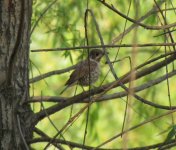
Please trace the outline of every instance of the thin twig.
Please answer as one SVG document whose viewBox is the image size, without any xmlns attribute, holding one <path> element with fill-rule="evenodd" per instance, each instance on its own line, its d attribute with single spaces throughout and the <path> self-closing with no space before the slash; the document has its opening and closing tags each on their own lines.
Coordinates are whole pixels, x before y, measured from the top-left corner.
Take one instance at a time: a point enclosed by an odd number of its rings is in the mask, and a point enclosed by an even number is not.
<svg viewBox="0 0 176 150">
<path fill-rule="evenodd" d="M 130 48 L 134 46 L 134 45 L 132 44 L 119 44 L 115 45 L 109 44 L 108 45 L 104 44 L 105 45 L 101 45 L 85 46 L 70 47 L 60 48 L 55 48 L 43 49 L 45 48 L 41 49 L 34 49 L 30 51 L 33 52 L 48 52 L 59 51 L 63 51 L 67 50 L 67 51 L 71 50 L 82 49 L 84 50 L 85 49 L 91 48 L 89 49 L 96 48 L 116 48 L 121 47 Z M 138 47 L 148 47 L 163 46 L 175 46 L 176 44 L 176 43 L 147 43 L 145 44 L 136 44 L 135 46 Z"/>
<path fill-rule="evenodd" d="M 89 18 L 88 13 L 88 0 L 87 1 L 87 8 L 85 12 L 84 20 L 84 24 L 85 34 L 86 45 L 89 45 L 88 30 L 88 16 Z M 89 120 L 89 109 L 91 105 L 88 105 L 86 114 L 86 121 L 84 133 L 83 138 L 83 146 L 84 146 L 86 141 L 87 131 Z M 89 69 L 88 67 L 89 75 L 89 91 L 90 93 L 91 85 L 91 80 L 90 65 L 90 60 L 89 51 L 90 51 L 88 47 L 87 51 L 88 55 L 88 59 Z M 89 97 L 89 103 L 92 104 L 90 97 L 89 95 L 88 99 Z"/>
<path fill-rule="evenodd" d="M 67 122 L 58 133 L 54 135 L 54 136 L 49 143 L 52 143 L 61 133 L 62 135 L 62 133 L 68 126 L 69 128 L 69 124 L 70 125 L 76 121 L 76 119 L 78 119 L 81 114 L 93 103 L 89 103 L 81 109 L 78 111 L 80 112 L 78 112 L 67 121 Z M 46 149 L 48 145 L 49 144 L 47 144 Z M 84 144 L 83 145 L 84 147 Z"/>
<path fill-rule="evenodd" d="M 34 129 L 34 133 L 35 131 L 39 136 L 40 134 L 41 138 L 47 138 L 51 139 L 48 135 L 39 129 L 35 127 Z M 53 143 L 55 142 L 51 143 L 60 150 L 66 150 L 60 145 L 59 144 L 61 143 Z M 50 140 L 46 141 L 49 142 L 49 141 Z M 64 139 L 63 141 L 65 141 Z"/>
<path fill-rule="evenodd" d="M 94 147 L 89 146 L 85 145 L 84 146 L 81 144 L 69 141 L 65 141 L 60 139 L 54 139 L 53 142 L 53 146 L 55 142 L 57 144 L 62 144 L 72 147 L 80 148 L 84 148 L 86 150 L 90 150 L 94 148 Z M 52 140 L 52 138 L 48 137 L 44 132 L 36 128 L 35 129 L 34 131 L 38 134 L 42 136 L 42 138 L 35 138 L 27 142 L 31 143 L 30 144 L 42 142 L 48 142 Z M 99 149 L 96 150 L 118 150 L 116 149 L 112 149 L 99 148 Z"/>
<path fill-rule="evenodd" d="M 110 5 L 104 1 L 100 0 L 97 1 L 99 1 L 105 6 L 109 8 L 111 10 L 119 15 L 124 18 L 131 22 L 136 24 L 146 29 L 155 30 L 161 30 L 168 29 L 172 27 L 175 27 L 176 26 L 176 22 L 173 23 L 168 25 L 158 26 L 152 26 L 146 25 L 140 22 L 136 21 L 136 20 L 129 17 L 124 14 L 115 8 L 112 4 Z"/>
<path fill-rule="evenodd" d="M 32 83 L 36 82 L 51 76 L 53 75 L 57 75 L 62 74 L 68 72 L 72 70 L 76 67 L 76 65 L 72 65 L 74 66 L 71 66 L 67 68 L 59 70 L 56 70 L 46 73 L 43 74 L 35 77 L 29 80 L 31 81 L 28 82 Z"/>
<path fill-rule="evenodd" d="M 52 126 L 56 129 L 57 132 L 60 132 L 56 126 L 51 119 L 46 110 L 44 106 L 42 101 L 43 97 L 42 91 L 41 93 L 41 102 L 40 100 L 41 104 L 41 105 L 43 109 L 44 110 L 47 117 Z M 46 150 L 48 146 L 53 142 L 51 141 L 45 146 L 44 150 Z M 62 134 L 60 135 L 64 138 Z M 56 147 L 57 147 L 57 146 L 56 145 Z"/>
<path fill-rule="evenodd" d="M 166 78 L 167 85 L 167 89 L 168 95 L 169 106 L 172 107 L 172 102 L 170 94 L 170 87 L 169 80 L 170 79 Z M 164 21 L 164 24 L 167 25 L 167 21 L 166 19 L 167 15 L 166 17 L 166 11 L 164 15 L 157 3 L 156 0 L 154 0 L 156 6 L 157 6 L 160 13 Z M 174 43 L 174 40 L 171 33 L 169 29 L 168 30 L 169 33 L 168 33 L 172 43 L 173 41 Z M 172 113 L 171 115 L 172 123 L 173 127 L 175 123 L 174 122 L 174 117 Z M 167 35 L 164 35 L 164 41 L 166 44 L 168 40 L 167 39 Z M 166 72 L 168 75 L 168 65 L 165 66 Z M 165 45 L 165 54 L 167 52 L 167 48 Z M 173 46 L 173 50 L 175 51 L 175 46 Z M 165 3 L 165 9 L 166 7 L 166 1 Z M 167 58 L 168 57 L 165 57 L 165 61 Z M 165 33 L 167 30 L 164 30 Z M 176 136 L 175 137 L 176 139 Z"/>
<path fill-rule="evenodd" d="M 26 149 L 26 150 L 30 150 L 30 148 L 29 148 L 27 143 L 22 132 L 21 127 L 19 115 L 17 115 L 17 121 L 18 125 L 17 123 L 20 134 L 22 140 Z"/>
<path fill-rule="evenodd" d="M 152 117 L 152 118 L 141 123 L 126 130 L 118 134 L 107 140 L 101 144 L 99 145 L 94 149 L 93 150 L 95 150 L 97 148 L 99 148 L 116 139 L 122 135 L 122 134 L 126 134 L 126 133 L 135 129 L 144 125 L 148 123 L 150 123 L 158 119 L 173 113 L 176 112 L 176 110 L 173 110 L 169 111 L 161 115 L 154 117 Z"/>
<path fill-rule="evenodd" d="M 121 33 L 116 37 L 112 40 L 112 44 L 115 44 L 116 43 L 122 38 L 131 32 L 134 28 L 138 26 L 137 24 L 133 24 L 129 26 L 126 30 Z M 152 6 L 154 7 L 150 10 L 144 15 L 140 17 L 137 21 L 137 22 L 141 22 L 149 17 L 154 13 L 158 11 L 158 10 L 156 6 Z M 165 1 L 161 1 L 160 0 L 159 5 L 162 5 L 164 2 Z"/>
<path fill-rule="evenodd" d="M 39 22 L 46 12 L 50 9 L 52 5 L 56 3 L 57 0 L 56 0 L 52 2 L 48 5 L 47 6 L 44 10 L 40 15 L 39 17 L 33 26 L 31 30 L 30 35 L 31 37 L 32 34 Z"/>
<path fill-rule="evenodd" d="M 92 149 L 101 150 L 124 150 L 121 148 L 117 148 L 113 149 L 109 148 L 96 148 L 91 146 L 85 145 L 84 146 L 81 144 L 69 141 L 65 141 L 60 139 L 56 139 L 52 142 L 59 144 L 62 144 L 70 146 L 77 148 L 82 148 L 86 150 L 94 150 Z M 171 140 L 166 143 L 163 143 L 163 142 L 151 145 L 149 145 L 141 147 L 128 148 L 128 150 L 146 150 L 158 148 L 162 147 L 165 148 L 166 146 L 170 146 L 170 144 L 176 144 L 175 140 Z M 42 142 L 47 142 L 51 140 L 51 138 L 47 137 L 43 136 L 45 137 L 39 138 L 35 138 L 31 140 L 28 141 L 30 144 Z M 44 132 L 40 131 L 39 132 L 41 132 L 43 132 L 39 134 L 42 135 L 40 134 L 44 135 L 46 134 Z M 38 132 L 38 130 L 37 132 L 35 131 L 37 134 Z"/>
</svg>

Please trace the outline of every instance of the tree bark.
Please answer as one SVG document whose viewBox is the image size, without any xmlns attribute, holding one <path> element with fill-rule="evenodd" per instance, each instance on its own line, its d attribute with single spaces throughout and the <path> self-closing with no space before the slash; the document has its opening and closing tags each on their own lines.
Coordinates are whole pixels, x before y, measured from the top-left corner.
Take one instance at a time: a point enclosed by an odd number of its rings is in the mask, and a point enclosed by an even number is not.
<svg viewBox="0 0 176 150">
<path fill-rule="evenodd" d="M 32 129 L 30 121 L 33 115 L 33 114 L 29 106 L 25 104 L 29 97 L 29 92 L 28 69 L 29 55 L 30 27 L 32 7 L 32 0 L 0 0 L 0 141 L 0 150 L 22 150 L 29 149 L 26 142 L 27 140 L 32 138 Z"/>
</svg>

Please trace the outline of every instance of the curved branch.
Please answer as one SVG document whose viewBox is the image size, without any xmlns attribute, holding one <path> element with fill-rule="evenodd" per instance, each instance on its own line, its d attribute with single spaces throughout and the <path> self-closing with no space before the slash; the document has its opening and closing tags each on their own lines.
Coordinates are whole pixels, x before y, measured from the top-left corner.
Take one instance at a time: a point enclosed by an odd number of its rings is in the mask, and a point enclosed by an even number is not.
<svg viewBox="0 0 176 150">
<path fill-rule="evenodd" d="M 62 144 L 78 148 L 82 148 L 86 150 L 93 150 L 94 148 L 95 147 L 84 145 L 84 146 L 81 144 L 69 141 L 65 141 L 60 139 L 54 139 L 53 143 Z M 162 148 L 164 146 L 168 146 L 166 145 L 176 143 L 174 139 L 167 142 L 168 143 L 163 143 L 163 142 L 151 145 L 140 147 L 128 148 L 128 150 L 142 150 L 147 149 Z M 36 138 L 30 141 L 27 141 L 31 144 L 41 142 L 48 142 L 53 139 L 49 138 L 45 137 L 46 138 Z M 122 148 L 117 148 L 113 149 L 107 148 L 96 148 L 96 150 L 122 150 Z"/>
<path fill-rule="evenodd" d="M 51 76 L 54 75 L 62 74 L 72 70 L 76 67 L 76 65 L 72 65 L 74 66 L 71 66 L 67 68 L 64 69 L 51 71 L 35 77 L 29 80 L 31 81 L 28 82 L 33 83 L 34 83 L 41 80 Z M 174 50 L 173 52 L 169 52 L 161 55 L 150 60 L 146 62 L 145 62 L 137 67 L 136 66 L 136 70 L 140 68 L 144 67 L 144 66 L 149 64 L 160 59 L 165 58 L 165 57 L 173 54 L 176 53 Z M 164 43 L 166 44 L 170 44 L 166 46 L 173 46 L 173 44 L 175 45 L 176 43 Z"/>
<path fill-rule="evenodd" d="M 139 92 L 146 89 L 150 87 L 158 84 L 164 81 L 168 78 L 172 77 L 172 76 L 176 75 L 176 70 L 173 71 L 156 79 L 148 81 L 148 82 L 139 86 L 134 88 L 133 91 L 135 92 Z M 41 96 L 34 96 L 36 97 L 32 97 L 30 101 L 26 102 L 29 103 L 33 103 L 40 102 L 41 104 L 41 101 L 45 102 L 50 102 L 65 103 L 68 99 L 68 97 L 49 96 L 42 96 L 42 100 L 41 100 Z M 95 100 L 95 98 L 92 98 L 92 101 L 96 102 L 100 102 L 108 100 L 116 99 L 117 98 L 121 98 L 127 96 L 127 92 L 123 91 L 123 92 L 114 93 L 114 94 L 105 95 Z M 81 103 L 89 103 L 89 99 L 83 99 L 85 100 L 78 102 Z"/>
<path fill-rule="evenodd" d="M 138 71 L 133 70 L 133 71 L 128 73 L 122 77 L 118 80 L 102 86 L 82 93 L 74 96 L 68 99 L 65 103 L 59 104 L 57 104 L 46 109 L 46 110 L 48 114 L 49 115 L 53 114 L 62 109 L 71 105 L 75 103 L 77 103 L 93 95 L 103 93 L 101 92 L 106 92 L 113 88 L 120 86 L 120 83 L 126 84 L 127 83 L 130 81 L 130 76 L 132 72 L 134 73 L 135 71 L 136 75 L 136 79 L 138 79 L 151 73 L 154 72 L 159 69 L 172 62 L 176 59 L 176 54 L 174 54 L 162 61 L 155 64 L 154 65 L 137 72 Z M 171 107 L 154 104 L 151 102 L 139 97 L 137 97 L 137 100 L 141 102 L 156 108 L 165 109 L 169 110 L 172 109 L 176 109 L 176 107 Z M 38 124 L 36 123 L 41 120 L 45 117 L 46 117 L 45 111 L 40 111 L 34 115 L 33 122 L 34 124 Z"/>
<path fill-rule="evenodd" d="M 122 17 L 133 23 L 138 25 L 146 29 L 155 30 L 161 30 L 168 29 L 172 27 L 175 27 L 176 26 L 176 22 L 175 22 L 171 24 L 160 26 L 149 26 L 137 21 L 136 20 L 129 17 L 124 14 L 118 10 L 112 5 L 110 5 L 104 1 L 99 0 L 99 2 L 101 2 L 104 6 L 108 7 L 108 8 L 116 13 Z"/>
<path fill-rule="evenodd" d="M 69 141 L 67 141 L 60 139 L 53 139 L 48 137 L 45 137 L 41 138 L 36 138 L 27 142 L 31 143 L 30 144 L 41 142 L 48 142 L 52 140 L 53 140 L 53 143 L 58 144 L 62 144 L 67 145 L 73 147 L 79 148 L 87 150 L 91 150 L 95 148 L 95 147 L 84 145 L 82 144 Z M 111 149 L 107 148 L 109 149 L 103 148 L 98 148 L 95 150 L 121 150 L 119 149 Z"/>
<path fill-rule="evenodd" d="M 43 79 L 51 76 L 54 75 L 62 74 L 72 70 L 76 67 L 76 65 L 72 65 L 74 66 L 71 66 L 67 68 L 59 70 L 55 70 L 44 74 L 38 76 L 31 79 L 30 80 L 29 82 L 32 83 L 39 81 Z"/>
<path fill-rule="evenodd" d="M 101 147 L 117 138 L 122 136 L 122 135 L 126 133 L 142 126 L 156 120 L 160 118 L 176 112 L 176 110 L 173 110 L 169 111 L 161 115 L 157 116 L 145 121 L 130 128 L 118 134 L 107 140 L 101 144 L 99 145 L 94 149 L 93 150 L 97 149 L 97 148 Z M 162 145 L 166 143 L 163 143 L 159 146 L 164 146 Z"/>
<path fill-rule="evenodd" d="M 30 35 L 31 36 L 36 27 L 41 19 L 48 10 L 50 9 L 52 5 L 56 3 L 57 0 L 56 0 L 52 2 L 43 10 L 43 11 L 40 15 L 39 17 L 33 26 L 31 30 Z"/>
</svg>

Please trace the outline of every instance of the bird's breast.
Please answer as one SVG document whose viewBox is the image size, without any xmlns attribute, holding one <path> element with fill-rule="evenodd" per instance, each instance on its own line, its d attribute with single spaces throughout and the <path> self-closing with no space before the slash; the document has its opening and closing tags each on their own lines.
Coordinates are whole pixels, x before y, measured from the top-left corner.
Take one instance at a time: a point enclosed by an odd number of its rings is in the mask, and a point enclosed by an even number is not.
<svg viewBox="0 0 176 150">
<path fill-rule="evenodd" d="M 94 68 L 90 70 L 90 73 L 86 73 L 88 74 L 83 77 L 81 79 L 80 77 L 79 84 L 83 86 L 88 86 L 90 84 L 95 83 L 98 79 L 100 74 L 100 70 L 99 63 L 95 63 L 97 64 L 93 67 Z"/>
</svg>

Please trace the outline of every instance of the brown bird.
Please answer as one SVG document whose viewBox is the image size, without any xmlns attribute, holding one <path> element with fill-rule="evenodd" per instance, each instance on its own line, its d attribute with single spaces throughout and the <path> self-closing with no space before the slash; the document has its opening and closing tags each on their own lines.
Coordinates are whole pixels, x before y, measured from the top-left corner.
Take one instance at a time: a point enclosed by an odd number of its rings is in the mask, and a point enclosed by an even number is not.
<svg viewBox="0 0 176 150">
<path fill-rule="evenodd" d="M 82 86 L 87 86 L 97 81 L 99 77 L 100 73 L 100 68 L 99 63 L 101 59 L 104 54 L 104 52 L 102 50 L 98 49 L 92 49 L 90 52 L 89 56 L 86 60 L 82 61 L 77 64 L 75 69 L 70 76 L 70 77 L 66 83 L 66 88 L 59 94 L 61 94 L 69 87 L 76 84 L 76 83 Z M 90 73 L 89 72 L 90 70 Z M 90 75 L 90 78 L 89 76 Z"/>
</svg>

